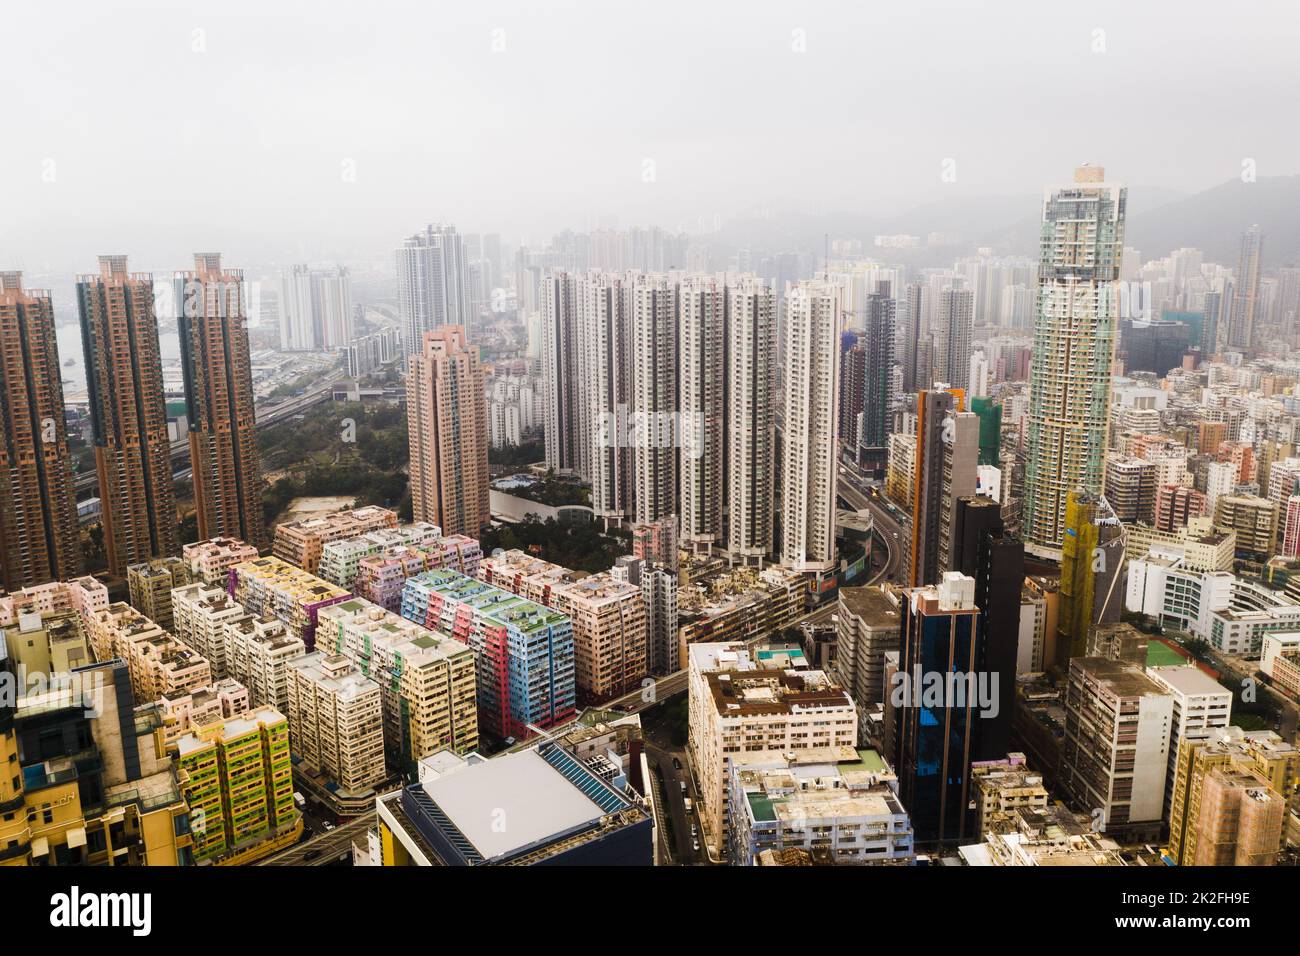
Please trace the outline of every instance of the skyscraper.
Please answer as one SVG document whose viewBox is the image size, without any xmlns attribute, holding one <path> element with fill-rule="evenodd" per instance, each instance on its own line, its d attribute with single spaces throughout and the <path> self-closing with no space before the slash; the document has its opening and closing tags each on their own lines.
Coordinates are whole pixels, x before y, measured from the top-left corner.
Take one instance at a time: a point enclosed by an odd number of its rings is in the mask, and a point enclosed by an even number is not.
<svg viewBox="0 0 1300 956">
<path fill-rule="evenodd" d="M 633 274 L 629 279 L 631 334 L 632 395 L 629 439 L 632 446 L 633 502 L 635 522 L 652 522 L 677 512 L 678 449 L 685 449 L 676 428 L 678 404 L 677 343 L 678 331 L 677 284 L 666 276 Z"/>
<path fill-rule="evenodd" d="M 877 469 L 882 468 L 885 462 L 893 396 L 891 386 L 891 372 L 894 361 L 893 350 L 896 336 L 895 319 L 896 308 L 888 281 L 877 283 L 876 290 L 865 297 L 864 310 L 864 337 L 865 357 L 862 418 L 856 440 L 861 449 L 861 464 Z"/>
<path fill-rule="evenodd" d="M 980 713 L 994 705 L 990 696 L 992 678 L 982 668 L 982 642 L 986 638 L 975 596 L 975 581 L 959 573 L 948 572 L 939 584 L 905 590 L 898 670 L 887 691 L 893 710 L 899 794 L 911 817 L 918 843 L 960 839 L 969 833 L 967 808 L 971 801 L 970 770 L 972 760 L 987 759 L 981 734 L 988 722 Z"/>
<path fill-rule="evenodd" d="M 408 356 L 420 353 L 423 347 L 423 333 L 445 325 L 468 325 L 471 318 L 468 264 L 463 242 L 453 225 L 437 223 L 406 239 L 396 251 L 399 311 L 402 325 L 405 352 Z"/>
<path fill-rule="evenodd" d="M 903 393 L 910 393 L 930 386 L 929 352 L 924 346 L 929 334 L 925 319 L 925 286 L 919 282 L 913 282 L 907 286 L 902 305 L 902 314 L 899 320 L 900 365 L 903 373 Z"/>
<path fill-rule="evenodd" d="M 262 485 L 254 432 L 254 407 L 248 338 L 243 296 L 243 275 L 241 270 L 223 270 L 219 253 L 196 253 L 194 271 L 177 274 L 174 280 L 177 315 L 199 539 L 235 537 L 260 547 L 266 543 L 261 497 Z"/>
<path fill-rule="evenodd" d="M 630 298 L 624 278 L 613 273 L 590 273 L 582 285 L 582 302 L 580 308 L 580 360 L 578 375 L 586 409 L 589 479 L 592 485 L 592 506 L 594 514 L 608 526 L 621 524 L 633 517 L 633 451 L 628 440 L 629 422 L 628 418 L 633 392 L 632 325 Z"/>
<path fill-rule="evenodd" d="M 487 415 L 484 376 L 477 348 L 468 344 L 463 326 L 452 325 L 425 332 L 422 353 L 408 358 L 407 411 L 410 454 L 410 477 L 414 520 L 437 524 L 445 534 L 477 535 L 489 519 Z"/>
<path fill-rule="evenodd" d="M 1234 279 L 1234 296 L 1228 326 L 1227 344 L 1230 348 L 1249 349 L 1253 342 L 1259 302 L 1261 267 L 1262 237 L 1259 225 L 1254 225 L 1242 234 L 1239 259 Z"/>
<path fill-rule="evenodd" d="M 125 576 L 128 566 L 179 553 L 178 534 L 152 277 L 146 274 L 128 274 L 126 256 L 100 256 L 100 273 L 80 276 L 77 287 L 91 421 L 108 569 L 114 575 Z"/>
<path fill-rule="evenodd" d="M 546 275 L 541 283 L 540 310 L 544 429 L 546 464 L 557 472 L 587 475 L 586 458 L 589 451 L 589 439 L 585 424 L 586 406 L 580 384 L 579 369 L 582 348 L 579 336 L 582 280 L 572 273 L 557 271 Z"/>
<path fill-rule="evenodd" d="M 0 272 L 0 483 L 0 583 L 9 592 L 55 579 L 68 579 L 79 574 L 81 563 L 70 458 L 67 445 L 62 385 L 52 303 L 48 291 L 23 289 L 20 272 Z"/>
<path fill-rule="evenodd" d="M 1058 560 L 1065 528 L 1066 496 L 1077 486 L 1095 494 L 1100 491 L 1109 415 L 1110 379 L 1117 335 L 1118 283 L 1122 256 L 1126 207 L 1126 188 L 1104 182 L 1104 169 L 1085 165 L 1077 168 L 1073 184 L 1048 190 L 1044 203 L 1040 243 L 1039 298 L 1035 324 L 1028 421 L 1028 461 L 1025 478 L 1023 531 L 1027 552 Z"/>
<path fill-rule="evenodd" d="M 774 289 L 751 275 L 726 288 L 726 486 L 727 552 L 732 563 L 760 565 L 773 550 L 774 500 L 774 384 L 776 364 L 777 295 Z"/>
<path fill-rule="evenodd" d="M 959 393 L 948 391 L 922 390 L 917 395 L 917 425 L 915 442 L 911 532 L 907 582 L 912 587 L 938 583 L 943 572 L 953 569 L 950 559 L 951 536 L 956 499 L 976 492 L 979 433 L 979 420 L 975 414 L 963 411 Z"/>
<path fill-rule="evenodd" d="M 691 277 L 682 281 L 679 298 L 681 308 L 678 345 L 679 402 L 683 444 L 680 450 L 680 493 L 681 541 L 687 548 L 706 554 L 723 545 L 723 510 L 726 496 L 724 466 L 726 443 L 726 314 L 727 288 L 717 277 Z"/>
<path fill-rule="evenodd" d="M 834 565 L 837 400 L 840 374 L 841 288 L 829 281 L 807 280 L 787 287 L 785 330 L 785 385 L 782 482 L 782 563 L 796 571 L 829 571 Z"/>
<path fill-rule="evenodd" d="M 974 293 L 969 289 L 951 288 L 942 292 L 939 303 L 936 356 L 935 362 L 937 373 L 949 387 L 965 389 L 969 386 L 971 343 L 973 334 L 973 322 Z"/>
</svg>

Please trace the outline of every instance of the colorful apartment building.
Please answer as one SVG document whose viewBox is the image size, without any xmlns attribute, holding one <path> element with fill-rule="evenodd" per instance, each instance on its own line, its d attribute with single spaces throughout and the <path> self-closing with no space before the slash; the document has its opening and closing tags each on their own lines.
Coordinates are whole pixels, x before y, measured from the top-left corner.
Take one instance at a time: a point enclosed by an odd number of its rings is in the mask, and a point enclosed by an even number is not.
<svg viewBox="0 0 1300 956">
<path fill-rule="evenodd" d="M 260 707 L 235 717 L 206 719 L 174 744 L 182 790 L 190 809 L 190 823 L 194 844 L 194 861 L 199 864 L 231 865 L 248 863 L 295 842 L 302 830 L 302 819 L 295 805 L 287 718 L 274 708 Z"/>
<path fill-rule="evenodd" d="M 403 594 L 401 616 L 431 630 L 449 635 L 473 648 L 477 666 L 479 727 L 499 737 L 525 738 L 533 733 L 532 727 L 550 727 L 569 719 L 575 712 L 576 696 L 573 627 L 569 616 L 449 569 L 430 570 L 407 581 Z"/>
<path fill-rule="evenodd" d="M 330 582 L 351 590 L 354 586 L 359 561 L 363 558 L 373 555 L 390 548 L 417 545 L 437 540 L 441 533 L 437 525 L 425 522 L 416 523 L 366 532 L 356 536 L 328 542 L 324 545 L 317 574 Z"/>
<path fill-rule="evenodd" d="M 429 570 L 448 568 L 472 577 L 477 574 L 483 556 L 478 540 L 464 535 L 452 535 L 419 545 L 386 549 L 359 560 L 356 577 L 355 594 L 394 612 L 400 611 L 402 590 L 407 579 Z"/>
<path fill-rule="evenodd" d="M 236 565 L 258 557 L 258 548 L 237 539 L 226 537 L 218 537 L 182 546 L 182 558 L 189 564 L 192 581 L 224 587 L 228 584 L 228 570 Z"/>
<path fill-rule="evenodd" d="M 277 557 L 271 556 L 244 562 L 229 569 L 228 591 L 249 613 L 277 618 L 284 623 L 289 634 L 302 639 L 309 651 L 313 648 L 317 614 L 321 608 L 346 600 L 352 596 L 349 592 Z"/>
<path fill-rule="evenodd" d="M 478 749 L 477 691 L 474 653 L 467 645 L 425 628 L 365 600 L 357 598 L 321 609 L 316 636 L 318 649 L 346 656 L 363 674 L 379 683 L 384 710 L 384 736 L 391 769 L 413 778 L 416 760 L 447 748 L 463 755 Z"/>
</svg>

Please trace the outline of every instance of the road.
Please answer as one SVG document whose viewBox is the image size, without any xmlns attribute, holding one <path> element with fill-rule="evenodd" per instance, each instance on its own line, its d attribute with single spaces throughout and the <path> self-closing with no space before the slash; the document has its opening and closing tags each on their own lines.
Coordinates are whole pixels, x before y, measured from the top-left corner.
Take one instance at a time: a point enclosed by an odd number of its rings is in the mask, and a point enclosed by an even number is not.
<svg viewBox="0 0 1300 956">
<path fill-rule="evenodd" d="M 329 398 L 336 384 L 344 380 L 345 376 L 335 376 L 299 396 L 270 405 L 255 407 L 255 422 L 258 427 L 274 424 L 279 421 L 297 414 Z M 173 464 L 185 463 L 185 468 L 176 470 L 174 477 L 185 477 L 188 473 L 189 445 L 187 436 L 171 443 L 170 451 Z M 74 485 L 78 493 L 97 488 L 97 475 L 94 470 L 75 476 Z"/>
<path fill-rule="evenodd" d="M 331 830 L 299 843 L 289 849 L 255 864 L 261 866 L 322 866 L 336 863 L 345 852 L 350 857 L 353 838 L 364 834 L 377 821 L 377 813 L 372 811 L 355 818 Z"/>
<path fill-rule="evenodd" d="M 863 490 L 855 476 L 856 469 L 849 463 L 837 481 L 837 494 L 851 507 L 859 511 L 866 510 L 871 513 L 878 538 L 886 545 L 888 556 L 885 567 L 868 582 L 874 584 L 885 582 L 902 583 L 903 545 L 904 526 L 895 518 L 877 495 Z"/>
</svg>

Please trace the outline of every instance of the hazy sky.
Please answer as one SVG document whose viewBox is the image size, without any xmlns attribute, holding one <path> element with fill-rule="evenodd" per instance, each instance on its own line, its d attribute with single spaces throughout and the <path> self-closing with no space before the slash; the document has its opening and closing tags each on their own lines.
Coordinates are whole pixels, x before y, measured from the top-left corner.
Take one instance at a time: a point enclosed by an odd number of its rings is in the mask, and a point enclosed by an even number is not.
<svg viewBox="0 0 1300 956">
<path fill-rule="evenodd" d="M 420 2 L 172 2 L 8 3 L 0 80 L 8 117 L 0 155 L 0 267 L 88 270 L 98 252 L 127 252 L 140 270 L 180 268 L 194 249 L 220 249 L 233 265 L 282 259 L 381 256 L 426 221 L 448 218 L 465 231 L 499 231 L 510 241 L 608 222 L 693 228 L 698 219 L 761 209 L 895 212 L 948 195 L 1027 194 L 1067 178 L 1075 163 L 1089 158 L 1126 183 L 1194 192 L 1237 177 L 1244 157 L 1255 159 L 1261 177 L 1299 172 L 1300 10 L 1284 2 L 1075 3 L 767 2 Z M 941 181 L 944 159 L 955 160 L 956 183 Z"/>
</svg>

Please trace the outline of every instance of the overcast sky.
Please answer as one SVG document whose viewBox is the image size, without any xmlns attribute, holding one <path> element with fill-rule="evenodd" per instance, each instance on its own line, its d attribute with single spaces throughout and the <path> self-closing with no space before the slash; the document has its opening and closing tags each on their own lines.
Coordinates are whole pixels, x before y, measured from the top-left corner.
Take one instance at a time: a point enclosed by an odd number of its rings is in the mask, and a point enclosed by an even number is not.
<svg viewBox="0 0 1300 956">
<path fill-rule="evenodd" d="M 1300 11 L 1284 2 L 1077 3 L 767 2 L 483 2 L 172 2 L 100 3 L 7 3 L 0 73 L 7 119 L 0 156 L 0 268 L 92 269 L 97 252 L 127 252 L 137 269 L 176 269 L 194 249 L 221 249 L 231 262 L 380 256 L 427 220 L 448 219 L 465 231 L 499 231 L 509 242 L 602 223 L 681 226 L 756 209 L 895 212 L 948 195 L 1033 194 L 1089 159 L 1129 185 L 1195 192 L 1239 176 L 1243 158 L 1255 159 L 1260 176 L 1299 173 Z M 944 160 L 955 161 L 956 182 L 943 182 Z"/>
</svg>

